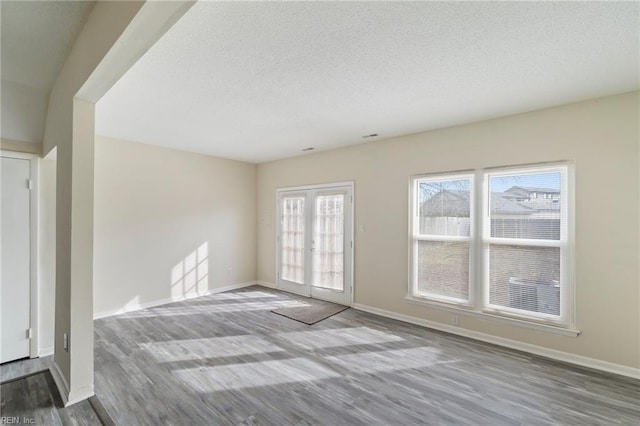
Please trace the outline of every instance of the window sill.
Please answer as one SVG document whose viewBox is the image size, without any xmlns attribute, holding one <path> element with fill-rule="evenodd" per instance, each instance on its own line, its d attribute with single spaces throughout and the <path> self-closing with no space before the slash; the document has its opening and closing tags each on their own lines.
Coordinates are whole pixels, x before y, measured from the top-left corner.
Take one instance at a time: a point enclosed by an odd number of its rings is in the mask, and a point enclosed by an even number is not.
<svg viewBox="0 0 640 426">
<path fill-rule="evenodd" d="M 478 311 L 464 305 L 458 305 L 458 306 L 409 295 L 406 295 L 405 300 L 410 303 L 446 311 L 461 315 L 484 320 L 508 324 L 530 329 L 556 334 L 573 337 L 577 337 L 581 331 L 571 328 L 539 322 L 524 320 L 511 317 Z"/>
</svg>

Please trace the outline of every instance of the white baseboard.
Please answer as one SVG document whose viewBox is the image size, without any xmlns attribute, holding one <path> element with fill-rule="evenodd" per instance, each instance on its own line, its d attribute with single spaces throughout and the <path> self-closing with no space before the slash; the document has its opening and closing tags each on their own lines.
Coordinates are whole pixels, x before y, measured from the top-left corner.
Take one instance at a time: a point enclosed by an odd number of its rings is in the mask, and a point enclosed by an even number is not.
<svg viewBox="0 0 640 426">
<path fill-rule="evenodd" d="M 192 299 L 209 295 L 228 291 L 246 287 L 257 284 L 254 280 L 250 282 L 234 284 L 222 287 L 210 289 L 207 291 L 202 293 L 184 296 L 169 298 L 143 303 L 141 304 L 129 305 L 124 308 L 116 309 L 94 313 L 94 320 L 131 312 L 163 305 L 170 303 Z"/>
<path fill-rule="evenodd" d="M 275 284 L 264 281 L 256 281 L 256 284 L 261 286 L 269 288 L 276 289 L 277 287 Z"/>
<path fill-rule="evenodd" d="M 366 305 L 356 303 L 353 308 L 363 311 L 385 317 L 469 338 L 505 347 L 526 352 L 548 358 L 580 366 L 607 372 L 637 379 L 640 379 L 640 369 L 608 362 L 578 355 L 539 346 L 514 340 L 499 337 L 484 333 L 455 326 L 405 315 L 382 309 Z"/>
<path fill-rule="evenodd" d="M 64 407 L 67 407 L 87 399 L 95 395 L 93 384 L 77 389 L 69 391 L 69 386 L 57 363 L 54 361 L 49 369 L 60 394 Z"/>
<path fill-rule="evenodd" d="M 65 402 L 65 407 L 72 405 L 85 400 L 95 395 L 94 388 L 93 384 L 77 389 L 72 390 L 70 393 L 66 403 Z"/>
<path fill-rule="evenodd" d="M 50 356 L 54 354 L 54 347 L 49 347 L 45 348 L 41 348 L 38 352 L 38 357 L 43 357 Z"/>
<path fill-rule="evenodd" d="M 60 369 L 58 365 L 54 360 L 50 368 L 49 369 L 60 394 L 64 406 L 67 406 L 69 399 L 69 387 L 65 378 Z"/>
</svg>

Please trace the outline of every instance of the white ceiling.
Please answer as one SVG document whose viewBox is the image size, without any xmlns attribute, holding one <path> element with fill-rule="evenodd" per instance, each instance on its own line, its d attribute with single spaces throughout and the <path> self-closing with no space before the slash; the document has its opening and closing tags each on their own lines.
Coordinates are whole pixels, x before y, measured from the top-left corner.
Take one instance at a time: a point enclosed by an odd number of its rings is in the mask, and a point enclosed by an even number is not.
<svg viewBox="0 0 640 426">
<path fill-rule="evenodd" d="M 199 2 L 145 54 L 97 105 L 97 134 L 252 162 L 262 162 L 298 155 L 307 147 L 324 150 L 363 142 L 362 135 L 377 133 L 383 138 L 502 116 L 632 90 L 639 89 L 640 35 L 640 3 L 545 2 L 541 3 L 501 2 L 490 3 L 396 2 L 287 2 L 233 3 Z"/>
<path fill-rule="evenodd" d="M 2 137 L 29 142 L 41 142 L 42 135 L 49 93 L 63 65 L 65 60 L 93 5 L 93 1 L 3 1 L 1 3 L 1 67 L 2 89 Z"/>
</svg>

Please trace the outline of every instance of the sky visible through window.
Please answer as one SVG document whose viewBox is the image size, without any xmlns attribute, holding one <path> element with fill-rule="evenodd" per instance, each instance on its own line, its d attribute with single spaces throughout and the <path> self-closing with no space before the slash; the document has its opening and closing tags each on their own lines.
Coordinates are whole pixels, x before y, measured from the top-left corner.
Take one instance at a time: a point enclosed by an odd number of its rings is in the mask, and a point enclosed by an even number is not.
<svg viewBox="0 0 640 426">
<path fill-rule="evenodd" d="M 560 191 L 561 181 L 561 174 L 557 172 L 551 172 L 549 173 L 525 174 L 506 176 L 492 176 L 490 179 L 490 188 L 491 192 L 503 192 L 515 186 L 526 188 L 542 188 Z M 471 182 L 467 179 L 461 180 L 439 181 L 420 184 L 420 202 L 424 201 L 444 190 L 451 191 L 469 191 Z"/>
<path fill-rule="evenodd" d="M 492 192 L 503 192 L 514 186 L 525 187 L 546 188 L 560 191 L 560 173 L 556 172 L 550 173 L 542 173 L 526 175 L 506 176 L 492 176 L 490 184 Z"/>
<path fill-rule="evenodd" d="M 469 179 L 457 179 L 459 180 L 437 181 L 420 183 L 420 201 L 422 202 L 427 200 L 443 191 L 464 191 L 469 192 L 471 184 Z"/>
</svg>

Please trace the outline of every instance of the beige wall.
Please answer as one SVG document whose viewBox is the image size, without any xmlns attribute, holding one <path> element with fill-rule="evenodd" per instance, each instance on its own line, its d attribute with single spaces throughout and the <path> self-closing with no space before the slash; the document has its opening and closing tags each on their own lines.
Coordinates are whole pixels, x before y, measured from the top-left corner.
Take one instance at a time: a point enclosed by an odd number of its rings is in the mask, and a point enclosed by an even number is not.
<svg viewBox="0 0 640 426">
<path fill-rule="evenodd" d="M 256 281 L 256 165 L 97 136 L 96 141 L 95 174 L 94 275 L 94 312 L 98 316 L 153 302 L 193 295 L 225 286 Z"/>
<path fill-rule="evenodd" d="M 1 89 L 0 106 L 2 110 L 0 132 L 3 139 L 7 139 L 38 144 L 42 141 L 43 129 L 49 94 L 47 90 L 38 89 L 2 79 L 1 84 Z"/>
<path fill-rule="evenodd" d="M 583 334 L 575 338 L 462 316 L 459 323 L 463 328 L 630 367 L 640 367 L 640 347 L 639 202 L 639 92 L 626 94 L 457 127 L 401 137 L 258 165 L 258 280 L 275 284 L 275 195 L 277 187 L 355 180 L 355 302 L 423 319 L 449 324 L 451 316 L 448 312 L 407 303 L 404 299 L 408 280 L 408 183 L 409 175 L 551 161 L 567 160 L 575 162 L 576 232 L 575 250 L 576 324 Z"/>
</svg>

